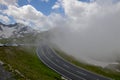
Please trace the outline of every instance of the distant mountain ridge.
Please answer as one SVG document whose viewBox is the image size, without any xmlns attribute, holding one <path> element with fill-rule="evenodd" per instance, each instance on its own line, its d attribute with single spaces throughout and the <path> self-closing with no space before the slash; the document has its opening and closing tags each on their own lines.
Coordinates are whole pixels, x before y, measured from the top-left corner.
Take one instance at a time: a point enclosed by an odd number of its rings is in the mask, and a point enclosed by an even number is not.
<svg viewBox="0 0 120 80">
<path fill-rule="evenodd" d="M 21 37 L 28 33 L 32 33 L 37 32 L 29 26 L 27 26 L 23 24 L 19 23 L 11 24 L 3 24 L 1 21 L 0 23 L 0 38 L 4 38 L 15 37 Z"/>
<path fill-rule="evenodd" d="M 0 21 L 0 25 L 12 27 L 17 25 L 19 23 L 9 24 L 5 24 L 1 22 Z"/>
</svg>

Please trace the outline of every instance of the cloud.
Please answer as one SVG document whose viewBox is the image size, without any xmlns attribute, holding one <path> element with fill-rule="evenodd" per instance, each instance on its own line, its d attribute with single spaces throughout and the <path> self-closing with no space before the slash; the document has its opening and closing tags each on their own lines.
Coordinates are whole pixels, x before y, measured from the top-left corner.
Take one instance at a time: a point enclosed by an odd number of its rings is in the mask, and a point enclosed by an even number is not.
<svg viewBox="0 0 120 80">
<path fill-rule="evenodd" d="M 61 0 L 59 0 L 56 2 L 55 3 L 52 7 L 52 9 L 57 9 L 61 7 Z"/>
<path fill-rule="evenodd" d="M 6 16 L 0 15 L 0 20 L 1 20 L 6 23 L 7 23 L 11 20 Z"/>
<path fill-rule="evenodd" d="M 52 9 L 57 9 L 61 7 L 57 4 L 53 6 Z"/>
<path fill-rule="evenodd" d="M 32 23 L 33 24 L 37 25 L 38 27 L 38 24 L 42 24 L 42 20 L 45 16 L 40 12 L 36 10 L 33 6 L 29 5 L 25 5 L 21 7 L 14 6 L 10 5 L 12 6 L 9 6 L 7 10 L 6 10 L 3 12 L 9 16 L 15 17 L 13 18 L 17 21 L 15 22 L 27 24 L 28 25 Z"/>
<path fill-rule="evenodd" d="M 4 11 L 8 9 L 9 6 L 18 6 L 17 2 L 19 1 L 17 0 L 0 0 L 0 11 L 1 15 L 0 13 L 0 18 L 3 22 L 8 23 L 10 22 L 10 20 L 8 16 L 3 16 L 7 14 L 4 13 Z"/>
<path fill-rule="evenodd" d="M 87 3 L 76 0 L 61 0 L 61 4 L 64 9 L 66 17 L 63 17 L 66 19 L 55 20 L 54 24 L 53 26 L 57 27 L 52 30 L 51 31 L 51 42 L 55 43 L 58 46 L 64 51 L 69 54 L 75 57 L 76 59 L 85 61 L 86 62 L 92 64 L 100 65 L 101 66 L 105 66 L 116 61 L 118 54 L 120 57 L 120 52 L 119 47 L 120 49 L 120 42 L 119 44 L 120 38 L 120 26 L 119 20 L 120 22 L 120 2 L 114 3 L 113 4 L 112 0 L 98 0 L 94 2 L 90 3 Z M 105 4 L 100 4 L 103 3 Z"/>
<path fill-rule="evenodd" d="M 38 18 L 44 15 L 38 11 L 33 7 L 30 5 L 24 5 L 26 6 L 18 7 L 14 6 L 10 6 L 9 5 L 8 10 L 4 11 L 9 15 L 11 15 L 15 17 L 15 18 L 26 19 L 34 19 L 32 20 L 40 19 Z"/>
<path fill-rule="evenodd" d="M 0 0 L 0 4 L 3 4 L 8 6 L 9 5 L 18 5 L 17 2 L 19 0 Z"/>
</svg>

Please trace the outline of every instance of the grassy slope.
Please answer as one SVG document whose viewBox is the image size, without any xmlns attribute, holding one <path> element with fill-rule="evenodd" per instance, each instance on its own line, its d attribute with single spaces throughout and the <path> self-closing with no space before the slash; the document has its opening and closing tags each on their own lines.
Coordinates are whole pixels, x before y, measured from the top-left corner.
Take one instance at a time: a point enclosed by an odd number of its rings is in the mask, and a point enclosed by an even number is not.
<svg viewBox="0 0 120 80">
<path fill-rule="evenodd" d="M 15 69 L 19 70 L 23 75 L 29 79 L 34 80 L 56 80 L 54 79 L 59 80 L 60 80 L 60 75 L 59 75 L 55 72 L 47 67 L 40 61 L 35 53 L 35 49 L 31 49 L 31 51 L 26 51 L 24 48 L 20 47 L 0 47 L 0 60 L 4 61 L 5 63 L 9 64 Z M 16 75 L 17 80 L 25 80 L 24 78 L 17 76 Z M 58 79 L 56 79 L 57 77 Z"/>
<path fill-rule="evenodd" d="M 109 77 L 115 80 L 120 80 L 120 72 L 116 72 L 106 69 L 105 69 L 101 67 L 91 65 L 80 62 L 79 61 L 75 59 L 71 56 L 68 55 L 63 52 L 56 49 L 55 51 L 62 57 L 66 60 L 78 66 L 88 70 L 96 73 L 104 76 Z"/>
</svg>

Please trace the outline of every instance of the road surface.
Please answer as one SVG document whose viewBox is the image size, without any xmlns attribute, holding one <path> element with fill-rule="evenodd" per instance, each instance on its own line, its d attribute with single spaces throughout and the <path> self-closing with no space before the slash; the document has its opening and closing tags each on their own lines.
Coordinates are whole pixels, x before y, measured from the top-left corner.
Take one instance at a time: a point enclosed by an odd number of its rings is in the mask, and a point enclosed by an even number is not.
<svg viewBox="0 0 120 80">
<path fill-rule="evenodd" d="M 86 70 L 82 68 L 76 67 L 78 66 L 73 65 L 70 63 L 66 61 L 55 53 L 55 51 L 51 49 L 51 48 L 46 45 L 41 45 L 43 46 L 39 46 L 37 50 L 37 54 L 42 62 L 50 68 L 54 70 L 55 71 L 69 80 L 110 80 L 110 79 L 99 75 Z"/>
</svg>

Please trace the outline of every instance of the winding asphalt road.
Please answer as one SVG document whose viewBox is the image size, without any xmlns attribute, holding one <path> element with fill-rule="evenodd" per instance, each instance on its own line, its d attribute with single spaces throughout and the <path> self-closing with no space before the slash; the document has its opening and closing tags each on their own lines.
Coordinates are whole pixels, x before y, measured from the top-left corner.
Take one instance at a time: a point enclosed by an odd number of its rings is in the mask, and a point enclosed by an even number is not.
<svg viewBox="0 0 120 80">
<path fill-rule="evenodd" d="M 66 61 L 62 58 L 56 54 L 56 52 L 46 45 L 42 45 L 40 46 L 39 46 L 37 50 L 37 54 L 42 62 L 50 68 L 54 70 L 55 71 L 69 80 L 110 80 L 110 79 L 99 75 L 86 70 L 82 68 L 76 67 L 78 66 L 73 65 L 70 63 Z"/>
</svg>

